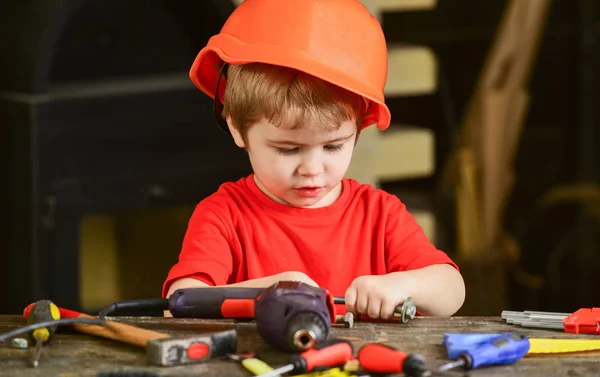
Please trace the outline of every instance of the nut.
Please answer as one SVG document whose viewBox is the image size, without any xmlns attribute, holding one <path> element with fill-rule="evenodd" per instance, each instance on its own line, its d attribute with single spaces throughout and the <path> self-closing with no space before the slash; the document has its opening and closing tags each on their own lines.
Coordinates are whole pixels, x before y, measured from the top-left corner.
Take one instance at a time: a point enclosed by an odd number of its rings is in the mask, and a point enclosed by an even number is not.
<svg viewBox="0 0 600 377">
<path fill-rule="evenodd" d="M 344 317 L 344 323 L 346 328 L 352 328 L 354 324 L 354 316 L 352 312 L 347 312 Z"/>
<path fill-rule="evenodd" d="M 27 339 L 23 338 L 15 338 L 13 339 L 12 340 L 12 346 L 13 348 L 24 349 L 28 348 L 28 343 Z"/>
</svg>

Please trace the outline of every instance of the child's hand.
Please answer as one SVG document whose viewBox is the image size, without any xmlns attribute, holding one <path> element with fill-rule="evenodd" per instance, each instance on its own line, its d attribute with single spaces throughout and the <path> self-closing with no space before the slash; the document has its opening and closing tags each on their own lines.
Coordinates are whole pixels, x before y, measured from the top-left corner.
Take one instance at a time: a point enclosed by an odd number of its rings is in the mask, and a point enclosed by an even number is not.
<svg viewBox="0 0 600 377">
<path fill-rule="evenodd" d="M 410 296 L 408 289 L 408 284 L 402 284 L 402 273 L 396 273 L 384 275 L 374 275 L 362 276 L 355 279 L 345 293 L 346 311 L 366 315 L 375 319 L 379 318 L 388 319 L 392 317 L 397 306 L 403 303 L 406 298 Z"/>
</svg>

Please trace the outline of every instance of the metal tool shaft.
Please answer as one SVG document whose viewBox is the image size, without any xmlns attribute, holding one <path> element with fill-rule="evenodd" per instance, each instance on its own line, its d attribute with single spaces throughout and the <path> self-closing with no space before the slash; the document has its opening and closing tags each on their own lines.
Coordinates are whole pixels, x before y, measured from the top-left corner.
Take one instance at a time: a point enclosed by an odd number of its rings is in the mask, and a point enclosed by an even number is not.
<svg viewBox="0 0 600 377">
<path fill-rule="evenodd" d="M 40 359 L 43 342 L 42 336 L 39 336 L 36 340 L 36 346 L 33 359 L 32 362 L 32 367 L 37 368 L 39 364 L 39 359 Z"/>
<path fill-rule="evenodd" d="M 510 311 L 504 310 L 501 315 L 501 318 L 510 324 L 520 325 L 521 327 L 536 328 L 563 329 L 564 327 L 563 321 L 571 314 L 567 313 L 551 312 L 529 311 L 520 312 L 514 311 Z"/>
</svg>

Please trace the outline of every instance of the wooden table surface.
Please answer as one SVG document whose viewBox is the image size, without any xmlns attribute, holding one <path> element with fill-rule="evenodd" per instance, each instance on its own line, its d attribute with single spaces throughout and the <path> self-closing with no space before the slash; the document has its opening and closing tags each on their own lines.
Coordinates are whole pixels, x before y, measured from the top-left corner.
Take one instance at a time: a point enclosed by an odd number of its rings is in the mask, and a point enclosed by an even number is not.
<svg viewBox="0 0 600 377">
<path fill-rule="evenodd" d="M 101 372 L 130 371 L 129 376 L 250 376 L 248 372 L 235 361 L 215 360 L 202 364 L 174 367 L 151 367 L 147 365 L 144 350 L 126 344 L 82 334 L 67 332 L 59 330 L 53 342 L 43 348 L 40 365 L 36 370 L 30 366 L 33 347 L 25 350 L 12 348 L 10 340 L 0 343 L 0 376 L 58 376 L 63 377 L 96 376 Z M 416 318 L 407 324 L 391 324 L 357 323 L 353 329 L 347 329 L 338 325 L 334 326 L 333 336 L 353 341 L 356 350 L 367 342 L 384 342 L 410 353 L 420 353 L 425 356 L 430 368 L 435 368 L 448 361 L 442 343 L 443 333 L 460 332 L 484 333 L 516 331 L 534 337 L 570 338 L 581 337 L 600 339 L 593 335 L 581 336 L 566 334 L 556 330 L 527 329 L 505 324 L 497 317 L 455 317 L 447 319 L 422 317 Z M 267 362 L 274 367 L 283 365 L 289 355 L 275 350 L 262 341 L 256 331 L 254 323 L 236 323 L 229 321 L 200 320 L 148 317 L 116 317 L 115 320 L 150 329 L 180 335 L 236 329 L 238 334 L 238 351 L 254 350 Z M 585 353 L 568 356 L 527 357 L 512 365 L 483 368 L 469 372 L 472 376 L 557 376 L 566 377 L 600 376 L 600 353 Z M 0 334 L 24 325 L 24 319 L 18 316 L 0 316 Z"/>
</svg>

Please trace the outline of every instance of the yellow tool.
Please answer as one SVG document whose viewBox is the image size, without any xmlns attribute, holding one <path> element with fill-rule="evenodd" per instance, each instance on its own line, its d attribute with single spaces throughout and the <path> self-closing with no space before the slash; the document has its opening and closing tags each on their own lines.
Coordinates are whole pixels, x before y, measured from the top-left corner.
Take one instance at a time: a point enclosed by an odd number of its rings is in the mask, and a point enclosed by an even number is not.
<svg viewBox="0 0 600 377">
<path fill-rule="evenodd" d="M 60 319 L 60 313 L 58 308 L 55 304 L 48 300 L 40 300 L 35 303 L 27 319 L 27 324 L 32 324 L 46 322 Z M 57 326 L 49 326 L 36 329 L 32 331 L 31 336 L 36 345 L 34 356 L 32 361 L 32 365 L 35 369 L 38 366 L 41 353 L 42 345 L 50 340 L 54 334 Z"/>
<path fill-rule="evenodd" d="M 596 339 L 563 339 L 541 338 L 529 338 L 530 344 L 530 348 L 527 355 L 544 354 L 567 353 L 595 351 L 600 351 L 600 340 Z"/>
<path fill-rule="evenodd" d="M 263 361 L 253 356 L 253 354 L 246 355 L 242 354 L 234 355 L 236 354 L 228 354 L 227 356 L 229 359 L 237 361 L 241 363 L 241 365 L 254 375 L 261 375 L 275 370 Z"/>
<path fill-rule="evenodd" d="M 348 377 L 352 376 L 351 372 L 342 370 L 339 368 L 333 368 L 323 371 L 315 372 L 304 374 L 298 375 L 293 376 L 295 377 Z"/>
</svg>

